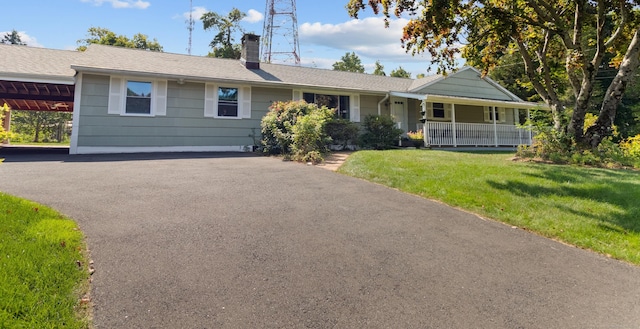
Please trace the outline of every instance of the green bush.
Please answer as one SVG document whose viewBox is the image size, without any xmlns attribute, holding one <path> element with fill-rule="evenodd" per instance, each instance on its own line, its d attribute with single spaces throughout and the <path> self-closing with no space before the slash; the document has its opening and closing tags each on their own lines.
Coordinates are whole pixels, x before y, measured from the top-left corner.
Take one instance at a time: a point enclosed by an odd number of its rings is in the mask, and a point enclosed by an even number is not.
<svg viewBox="0 0 640 329">
<path fill-rule="evenodd" d="M 333 118 L 335 110 L 331 110 L 326 107 L 319 108 L 315 107 L 310 110 L 306 115 L 299 116 L 292 128 L 292 133 L 293 141 L 291 148 L 294 160 L 299 161 L 318 163 L 323 161 L 322 154 L 329 151 L 328 145 L 331 143 L 331 138 L 325 132 L 325 124 Z"/>
<path fill-rule="evenodd" d="M 360 144 L 363 148 L 380 150 L 383 149 L 389 149 L 397 146 L 400 137 L 403 131 L 397 128 L 395 122 L 390 116 L 374 115 L 369 115 L 365 117 L 363 125 L 365 131 L 360 138 Z"/>
<path fill-rule="evenodd" d="M 303 101 L 292 102 L 274 102 L 270 108 L 270 111 L 262 118 L 261 125 L 263 152 L 271 154 L 290 154 L 293 141 L 293 128 L 299 116 L 305 115 L 318 107 L 313 104 L 309 104 Z"/>
<path fill-rule="evenodd" d="M 339 118 L 335 118 L 325 123 L 325 131 L 328 136 L 332 139 L 334 145 L 339 145 L 342 150 L 348 149 L 350 145 L 356 145 L 358 141 L 358 138 L 360 130 L 359 125 L 346 119 Z"/>
<path fill-rule="evenodd" d="M 287 159 L 317 163 L 323 161 L 322 154 L 328 152 L 328 147 L 331 143 L 331 139 L 326 133 L 324 125 L 334 117 L 334 110 L 301 101 L 292 101 L 288 102 L 276 102 L 271 106 L 268 114 L 262 120 L 261 125 L 263 153 L 281 154 Z"/>
</svg>

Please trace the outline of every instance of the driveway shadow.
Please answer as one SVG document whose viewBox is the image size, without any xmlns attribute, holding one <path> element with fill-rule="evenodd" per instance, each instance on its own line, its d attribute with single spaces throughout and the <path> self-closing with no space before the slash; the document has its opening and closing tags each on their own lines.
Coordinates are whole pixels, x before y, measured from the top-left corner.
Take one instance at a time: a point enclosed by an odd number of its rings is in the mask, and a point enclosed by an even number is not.
<svg viewBox="0 0 640 329">
<path fill-rule="evenodd" d="M 126 161 L 163 160 L 186 159 L 209 158 L 231 158 L 255 157 L 260 156 L 252 153 L 232 152 L 182 152 L 152 153 L 135 153 L 113 154 L 75 155 L 69 155 L 69 148 L 61 147 L 27 147 L 6 147 L 0 148 L 0 159 L 4 159 L 4 162 L 10 163 L 23 162 L 103 162 Z"/>
</svg>

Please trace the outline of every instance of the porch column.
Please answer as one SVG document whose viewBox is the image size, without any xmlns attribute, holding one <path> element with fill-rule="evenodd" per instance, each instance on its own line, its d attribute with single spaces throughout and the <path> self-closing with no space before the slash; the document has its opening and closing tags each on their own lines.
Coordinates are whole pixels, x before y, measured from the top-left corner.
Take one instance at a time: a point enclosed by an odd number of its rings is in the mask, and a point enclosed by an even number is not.
<svg viewBox="0 0 640 329">
<path fill-rule="evenodd" d="M 496 111 L 496 107 L 494 106 L 492 106 L 492 115 L 493 121 L 494 135 L 495 147 L 498 147 L 498 139 L 497 128 Z"/>
<path fill-rule="evenodd" d="M 451 106 L 451 112 L 452 128 L 453 146 L 456 147 L 457 147 L 457 138 L 456 125 L 455 108 L 455 104 L 452 103 Z"/>
<path fill-rule="evenodd" d="M 429 134 L 427 116 L 427 105 L 426 101 L 423 100 L 421 104 L 422 112 L 425 113 L 423 119 L 424 117 L 425 122 L 423 124 L 423 138 L 425 147 L 429 147 L 430 146 L 429 141 Z"/>
<path fill-rule="evenodd" d="M 4 113 L 4 118 L 2 121 L 3 128 L 6 132 L 10 132 L 11 122 L 11 109 L 10 109 Z M 4 139 L 6 140 L 0 140 L 1 144 L 8 144 L 10 143 L 9 139 Z M 0 111 L 2 111 L 1 108 Z"/>
<path fill-rule="evenodd" d="M 532 145 L 532 127 L 531 122 L 530 109 L 527 109 L 527 120 L 529 124 L 528 126 L 529 138 L 529 145 Z"/>
</svg>

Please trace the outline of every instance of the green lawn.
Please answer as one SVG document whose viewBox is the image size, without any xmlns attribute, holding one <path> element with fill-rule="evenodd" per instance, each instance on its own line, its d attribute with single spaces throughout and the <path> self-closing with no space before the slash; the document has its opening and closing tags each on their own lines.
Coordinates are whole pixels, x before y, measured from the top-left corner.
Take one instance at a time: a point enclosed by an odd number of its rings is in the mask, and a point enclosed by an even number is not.
<svg viewBox="0 0 640 329">
<path fill-rule="evenodd" d="M 338 172 L 385 185 L 471 211 L 480 215 L 533 231 L 583 248 L 587 248 L 616 258 L 640 265 L 640 172 L 634 171 L 577 167 L 512 161 L 513 153 L 471 153 L 428 150 L 393 150 L 389 151 L 362 151 L 352 154 Z"/>
<path fill-rule="evenodd" d="M 83 236 L 73 221 L 68 219 L 51 209 L 35 203 L 0 193 L 0 328 L 88 328 L 90 324 L 90 306 L 79 301 L 88 291 L 88 267 Z"/>
</svg>

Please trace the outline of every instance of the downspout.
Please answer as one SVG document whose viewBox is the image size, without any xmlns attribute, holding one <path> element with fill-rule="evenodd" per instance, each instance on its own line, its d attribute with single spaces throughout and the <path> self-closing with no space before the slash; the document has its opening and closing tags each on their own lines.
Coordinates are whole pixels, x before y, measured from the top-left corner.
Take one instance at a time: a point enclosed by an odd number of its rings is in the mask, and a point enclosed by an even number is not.
<svg viewBox="0 0 640 329">
<path fill-rule="evenodd" d="M 381 115 L 381 107 L 383 103 L 389 99 L 390 95 L 390 94 L 387 93 L 385 97 L 379 102 L 378 103 L 378 115 Z"/>
</svg>

